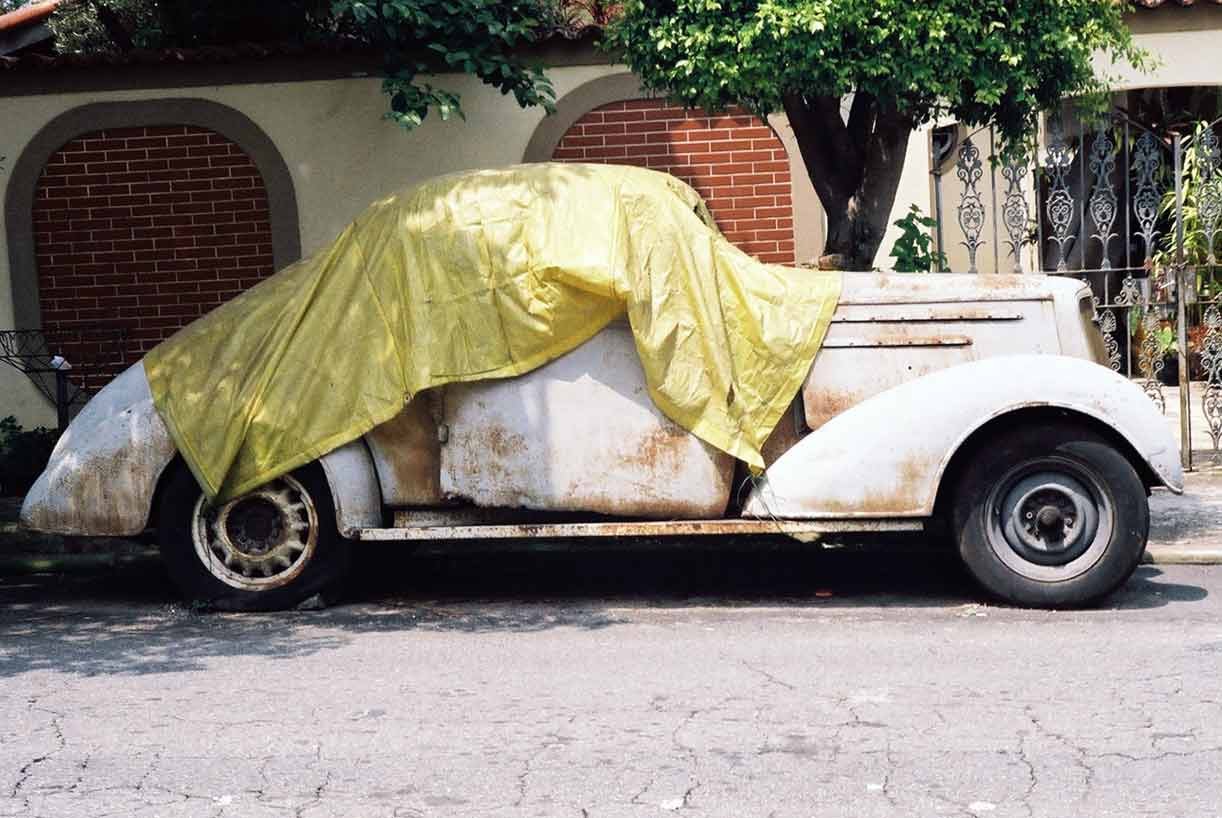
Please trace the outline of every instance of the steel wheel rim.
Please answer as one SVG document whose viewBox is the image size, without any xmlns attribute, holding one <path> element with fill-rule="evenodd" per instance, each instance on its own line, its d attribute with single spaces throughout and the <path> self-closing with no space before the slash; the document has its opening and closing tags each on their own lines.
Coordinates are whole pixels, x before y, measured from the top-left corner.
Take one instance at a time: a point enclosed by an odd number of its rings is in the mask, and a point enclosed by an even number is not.
<svg viewBox="0 0 1222 818">
<path fill-rule="evenodd" d="M 1112 539 L 1115 516 L 1112 496 L 1098 477 L 1087 466 L 1061 456 L 1030 460 L 1013 469 L 996 482 L 986 501 L 986 530 L 988 543 L 995 555 L 1011 570 L 1028 579 L 1046 582 L 1066 581 L 1082 575 L 1100 560 Z"/>
<path fill-rule="evenodd" d="M 192 536 L 197 557 L 212 576 L 231 587 L 252 591 L 264 591 L 283 586 L 299 576 L 309 562 L 316 548 L 318 535 L 318 514 L 312 499 L 303 485 L 291 476 L 285 475 L 253 491 L 219 506 L 212 506 L 203 495 L 195 504 L 192 519 Z"/>
</svg>

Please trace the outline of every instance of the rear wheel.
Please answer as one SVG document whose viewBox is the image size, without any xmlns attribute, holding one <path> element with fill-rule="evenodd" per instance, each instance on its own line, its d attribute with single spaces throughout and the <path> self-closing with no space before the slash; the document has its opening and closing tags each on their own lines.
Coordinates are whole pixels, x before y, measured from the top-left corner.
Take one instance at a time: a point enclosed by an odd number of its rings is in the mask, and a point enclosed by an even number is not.
<svg viewBox="0 0 1222 818">
<path fill-rule="evenodd" d="M 978 451 L 958 481 L 954 495 L 953 526 L 961 556 L 970 572 L 991 593 L 1014 604 L 1042 607 L 1069 607 L 1090 604 L 1109 594 L 1126 581 L 1138 565 L 1147 541 L 1149 517 L 1146 489 L 1130 461 L 1107 440 L 1087 426 L 1067 423 L 1014 428 L 992 440 Z"/>
<path fill-rule="evenodd" d="M 351 546 L 338 535 L 329 487 L 317 463 L 293 471 L 225 504 L 210 503 L 185 465 L 179 460 L 167 476 L 158 515 L 158 533 L 163 559 L 172 578 L 189 600 L 206 602 L 227 610 L 275 610 L 291 607 L 333 586 L 348 572 Z"/>
</svg>

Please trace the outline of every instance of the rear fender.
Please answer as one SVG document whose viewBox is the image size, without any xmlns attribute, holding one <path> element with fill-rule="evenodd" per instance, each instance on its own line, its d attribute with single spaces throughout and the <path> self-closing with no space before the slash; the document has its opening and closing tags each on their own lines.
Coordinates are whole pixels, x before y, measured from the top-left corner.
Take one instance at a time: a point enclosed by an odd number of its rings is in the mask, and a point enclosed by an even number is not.
<svg viewBox="0 0 1222 818">
<path fill-rule="evenodd" d="M 176 454 L 175 446 L 153 403 L 143 366 L 139 362 L 120 374 L 89 401 L 61 436 L 46 467 L 24 499 L 21 514 L 22 525 L 28 529 L 59 534 L 105 536 L 133 536 L 146 527 L 155 489 L 163 471 Z"/>
<path fill-rule="evenodd" d="M 148 526 L 159 480 L 178 452 L 168 431 L 154 405 L 142 364 L 131 366 L 93 397 L 61 437 L 46 468 L 25 497 L 21 512 L 21 524 L 30 530 L 67 535 L 104 536 L 135 536 Z M 359 439 L 330 452 L 320 459 L 333 499 L 340 534 L 351 537 L 357 528 L 382 525 L 381 495 L 374 464 L 364 441 Z"/>
<path fill-rule="evenodd" d="M 1058 408 L 1080 413 L 1112 429 L 1131 446 L 1160 484 L 1179 494 L 1183 490 L 1183 477 L 1177 445 L 1168 423 L 1138 386 L 1107 368 L 1078 358 L 1048 355 L 1021 355 L 996 357 L 951 367 L 891 388 L 834 417 L 788 451 L 771 466 L 749 496 L 743 516 L 788 518 L 863 517 L 927 517 L 933 514 L 939 486 L 954 455 L 975 431 L 1002 415 L 1033 407 Z"/>
<path fill-rule="evenodd" d="M 341 536 L 353 538 L 358 528 L 382 527 L 382 498 L 374 462 L 364 439 L 358 439 L 329 452 L 319 460 L 329 485 L 336 513 L 336 523 Z"/>
</svg>

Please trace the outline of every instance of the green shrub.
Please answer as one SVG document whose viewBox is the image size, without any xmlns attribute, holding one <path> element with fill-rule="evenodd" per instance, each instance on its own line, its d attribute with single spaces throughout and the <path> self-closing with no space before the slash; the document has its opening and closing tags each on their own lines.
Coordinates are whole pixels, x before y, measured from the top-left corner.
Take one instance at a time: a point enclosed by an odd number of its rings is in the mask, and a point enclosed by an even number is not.
<svg viewBox="0 0 1222 818">
<path fill-rule="evenodd" d="M 24 495 L 46 466 L 58 437 L 58 432 L 41 427 L 25 431 L 13 415 L 0 419 L 0 495 L 9 496 Z"/>
</svg>

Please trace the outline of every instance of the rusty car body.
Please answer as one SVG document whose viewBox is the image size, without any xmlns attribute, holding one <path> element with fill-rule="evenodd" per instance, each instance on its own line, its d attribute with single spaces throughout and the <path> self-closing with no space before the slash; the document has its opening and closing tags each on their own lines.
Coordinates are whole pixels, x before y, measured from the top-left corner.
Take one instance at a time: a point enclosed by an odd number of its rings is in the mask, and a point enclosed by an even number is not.
<svg viewBox="0 0 1222 818">
<path fill-rule="evenodd" d="M 1088 287 L 1053 276 L 847 274 L 830 330 L 788 417 L 781 420 L 764 449 L 767 470 L 759 477 L 670 421 L 651 403 L 629 328 L 615 323 L 574 351 L 521 377 L 446 386 L 410 403 L 400 416 L 320 459 L 317 470 L 324 498 L 303 479 L 211 511 L 198 499 L 178 536 L 193 538 L 195 555 L 216 588 L 232 594 L 236 607 L 281 607 L 325 585 L 326 576 L 305 583 L 303 561 L 327 535 L 326 516 L 343 548 L 361 540 L 428 541 L 481 538 L 784 533 L 810 539 L 849 532 L 920 531 L 940 519 L 953 527 L 1002 525 L 1000 547 L 983 547 L 996 576 L 977 576 L 991 592 L 1020 604 L 1081 604 L 1096 599 L 1127 577 L 1144 547 L 1147 518 L 1124 511 L 1155 486 L 1182 491 L 1178 446 L 1157 411 L 1135 384 L 1107 368 Z M 156 525 L 165 550 L 167 483 L 175 469 L 176 449 L 155 409 L 139 363 L 100 392 L 70 426 L 22 508 L 23 525 L 36 530 L 75 534 L 130 536 Z M 974 522 L 955 494 L 974 463 L 1015 434 L 1026 435 L 1012 450 L 1050 448 L 1039 467 L 1016 473 L 1007 495 L 978 497 L 1019 521 Z M 1117 458 L 1092 471 L 1078 463 L 1081 440 L 1098 441 Z M 1106 532 L 1126 553 L 1100 580 L 1109 544 L 1097 544 Z M 1044 443 L 1051 427 L 1067 430 Z"/>
</svg>

